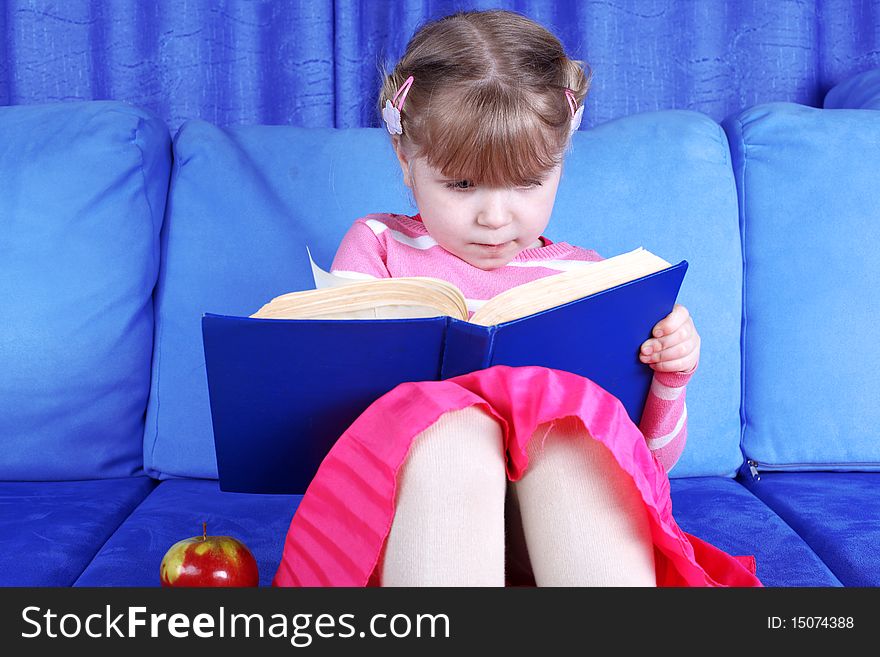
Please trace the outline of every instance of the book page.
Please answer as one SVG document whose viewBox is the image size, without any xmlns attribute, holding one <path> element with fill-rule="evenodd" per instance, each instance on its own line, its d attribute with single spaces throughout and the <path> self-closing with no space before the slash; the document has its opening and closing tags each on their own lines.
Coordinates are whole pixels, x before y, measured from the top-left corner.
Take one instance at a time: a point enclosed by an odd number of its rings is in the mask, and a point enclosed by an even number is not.
<svg viewBox="0 0 880 657">
<path fill-rule="evenodd" d="M 324 270 L 319 266 L 315 262 L 311 255 L 309 247 L 306 246 L 307 253 L 312 271 L 315 289 L 321 289 L 344 286 L 365 280 L 372 280 L 374 278 L 363 274 L 363 278 L 353 278 L 340 276 Z"/>
<path fill-rule="evenodd" d="M 471 317 L 470 321 L 477 325 L 490 326 L 520 318 L 562 305 L 627 282 L 669 268 L 671 264 L 640 246 L 635 250 L 593 263 L 588 267 L 568 271 L 538 279 L 507 290 L 492 298 Z"/>
<path fill-rule="evenodd" d="M 320 320 L 391 319 L 409 319 L 439 317 L 444 315 L 438 309 L 430 306 L 410 305 L 389 305 L 360 308 L 344 308 L 314 313 L 299 313 L 292 310 L 273 312 L 263 311 L 250 316 L 267 319 L 316 319 Z"/>
<path fill-rule="evenodd" d="M 437 307 L 425 304 L 393 304 L 362 308 L 351 308 L 341 309 L 337 312 L 326 312 L 321 314 L 322 319 L 392 319 L 436 317 L 442 314 Z M 307 245 L 307 252 L 316 290 L 331 288 L 342 287 L 370 280 L 382 280 L 363 274 L 363 278 L 357 278 L 338 275 L 322 269 L 314 260 Z M 452 315 L 458 317 L 458 314 Z"/>
<path fill-rule="evenodd" d="M 467 308 L 464 298 L 455 286 L 445 281 L 428 277 L 382 278 L 367 277 L 359 279 L 335 275 L 324 270 L 316 264 L 307 246 L 307 251 L 315 285 L 315 289 L 287 293 L 273 298 L 249 317 L 271 319 L 401 319 L 434 317 L 447 315 L 461 319 L 467 319 Z"/>
</svg>

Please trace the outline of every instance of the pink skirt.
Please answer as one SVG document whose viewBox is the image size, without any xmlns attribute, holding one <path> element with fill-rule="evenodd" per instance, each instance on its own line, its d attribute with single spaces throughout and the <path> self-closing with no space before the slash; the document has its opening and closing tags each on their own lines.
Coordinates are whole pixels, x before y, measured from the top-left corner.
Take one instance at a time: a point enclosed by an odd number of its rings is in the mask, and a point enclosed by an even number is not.
<svg viewBox="0 0 880 657">
<path fill-rule="evenodd" d="M 497 366 L 444 381 L 404 383 L 374 402 L 344 433 L 324 459 L 292 519 L 285 541 L 281 562 L 272 583 L 277 586 L 377 586 L 384 545 L 394 517 L 398 476 L 414 438 L 447 412 L 478 405 L 495 418 L 501 426 L 506 450 L 506 470 L 509 481 L 519 480 L 528 468 L 527 444 L 539 424 L 570 416 L 578 416 L 592 438 L 601 442 L 611 451 L 622 469 L 632 477 L 648 512 L 653 541 L 658 586 L 760 586 L 753 556 L 733 556 L 680 529 L 673 518 L 668 475 L 647 446 L 644 438 L 617 399 L 588 379 L 570 373 L 545 368 Z"/>
</svg>

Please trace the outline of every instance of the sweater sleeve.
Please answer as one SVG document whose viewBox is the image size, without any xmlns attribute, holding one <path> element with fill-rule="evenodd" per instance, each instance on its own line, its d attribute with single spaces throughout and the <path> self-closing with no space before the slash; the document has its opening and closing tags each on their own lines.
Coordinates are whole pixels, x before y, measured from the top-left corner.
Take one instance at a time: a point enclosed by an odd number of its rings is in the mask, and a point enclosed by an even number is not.
<svg viewBox="0 0 880 657">
<path fill-rule="evenodd" d="M 357 220 L 351 227 L 343 238 L 338 248 L 331 266 L 331 273 L 354 278 L 391 278 L 386 264 L 387 252 L 383 243 L 364 220 Z"/>
<path fill-rule="evenodd" d="M 655 372 L 649 394 L 645 404 L 639 428 L 644 436 L 648 446 L 668 473 L 679 459 L 684 449 L 687 438 L 686 386 L 697 367 L 689 372 Z"/>
</svg>

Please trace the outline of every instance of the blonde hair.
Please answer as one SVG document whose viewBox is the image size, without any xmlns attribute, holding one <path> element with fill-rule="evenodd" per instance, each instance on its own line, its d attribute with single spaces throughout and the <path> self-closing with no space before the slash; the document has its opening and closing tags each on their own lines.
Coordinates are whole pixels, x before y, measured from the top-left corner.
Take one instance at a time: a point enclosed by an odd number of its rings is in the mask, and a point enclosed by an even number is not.
<svg viewBox="0 0 880 657">
<path fill-rule="evenodd" d="M 584 63 L 568 58 L 560 41 L 542 26 L 515 12 L 495 10 L 456 13 L 423 25 L 411 39 L 402 58 L 390 73 L 385 72 L 379 100 L 379 112 L 411 74 L 414 78 L 401 113 L 401 145 L 409 156 L 426 158 L 428 164 L 450 178 L 465 179 L 492 186 L 526 186 L 560 163 L 570 140 L 571 110 L 564 91 L 569 88 L 580 106 L 590 86 Z"/>
</svg>

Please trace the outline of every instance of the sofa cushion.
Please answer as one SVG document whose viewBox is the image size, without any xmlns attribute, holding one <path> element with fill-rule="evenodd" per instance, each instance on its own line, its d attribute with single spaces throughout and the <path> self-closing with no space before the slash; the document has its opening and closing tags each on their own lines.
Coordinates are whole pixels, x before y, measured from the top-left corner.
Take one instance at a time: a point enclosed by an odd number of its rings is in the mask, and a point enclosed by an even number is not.
<svg viewBox="0 0 880 657">
<path fill-rule="evenodd" d="M 880 110 L 880 69 L 873 69 L 851 77 L 835 85 L 825 96 L 823 105 L 824 109 L 869 109 Z"/>
<path fill-rule="evenodd" d="M 270 585 L 280 560 L 286 533 L 301 496 L 244 494 L 220 491 L 216 480 L 164 480 L 115 532 L 76 582 L 75 586 L 159 586 L 160 563 L 167 551 L 176 541 L 202 534 L 202 522 L 206 522 L 208 535 L 230 535 L 243 542 L 253 554 L 257 562 L 261 587 Z"/>
<path fill-rule="evenodd" d="M 880 350 L 873 348 L 880 323 L 880 258 L 876 255 L 880 237 L 880 147 L 880 112 L 861 110 L 824 110 L 792 104 L 779 103 L 754 107 L 727 121 L 739 192 L 745 266 L 743 336 L 744 363 L 743 452 L 763 470 L 877 470 L 880 466 L 880 442 L 876 437 L 880 409 L 873 383 L 880 368 Z"/>
<path fill-rule="evenodd" d="M 135 507 L 146 497 L 156 484 L 155 480 L 142 476 L 112 479 L 60 482 L 0 482 L 0 532 L 3 536 L 3 549 L 0 553 L 0 586 L 70 586 Z"/>
<path fill-rule="evenodd" d="M 108 478 L 142 473 L 143 420 L 149 391 L 153 325 L 152 295 L 158 270 L 158 247 L 170 169 L 170 138 L 165 124 L 152 114 L 118 102 L 76 102 L 37 106 L 0 106 L 0 323 L 3 328 L 0 337 L 0 433 L 5 448 L 0 452 L 0 480 L 36 480 Z"/>
<path fill-rule="evenodd" d="M 675 478 L 670 482 L 674 517 L 683 530 L 698 537 L 731 554 L 755 556 L 758 577 L 765 586 L 841 586 L 841 583 L 804 540 L 795 531 L 737 480 L 718 477 Z"/>
<path fill-rule="evenodd" d="M 817 472 L 809 473 L 787 472 L 760 473 L 760 480 L 747 479 L 750 490 L 797 532 L 843 584 L 848 587 L 880 587 L 880 522 L 880 473 L 854 472 Z"/>
<path fill-rule="evenodd" d="M 284 537 L 301 496 L 261 495 L 222 492 L 215 481 L 168 480 L 161 483 L 116 531 L 76 582 L 76 586 L 158 586 L 160 562 L 168 548 L 177 541 L 200 533 L 202 521 L 207 522 L 209 535 L 234 535 L 249 547 L 257 560 L 261 586 L 269 586 L 281 557 Z M 763 503 L 735 480 L 721 477 L 675 478 L 671 483 L 674 516 L 683 529 L 730 553 L 755 555 L 759 577 L 766 586 L 840 586 L 840 582 L 794 531 Z"/>
<path fill-rule="evenodd" d="M 145 436 L 145 466 L 155 477 L 217 477 L 200 324 L 202 313 L 250 314 L 279 293 L 313 286 L 305 252 L 308 244 L 317 262 L 328 269 L 336 247 L 355 218 L 376 211 L 414 213 L 385 129 L 322 130 L 275 126 L 217 127 L 202 121 L 185 122 L 174 140 L 174 170 L 163 236 L 162 269 L 157 290 L 157 330 L 152 389 Z M 637 115 L 576 134 L 548 233 L 552 239 L 572 241 L 609 255 L 643 245 L 670 260 L 688 259 L 691 265 L 680 300 L 694 312 L 703 337 L 703 362 L 688 391 L 691 442 L 672 474 L 734 474 L 742 459 L 739 450 L 739 347 L 741 268 L 735 191 L 725 136 L 718 125 L 699 113 L 671 111 Z"/>
<path fill-rule="evenodd" d="M 394 183 L 395 159 L 379 129 L 304 129 L 282 126 L 249 126 L 220 128 L 202 121 L 185 122 L 174 139 L 174 168 L 162 244 L 162 267 L 157 294 L 156 339 L 152 389 L 145 433 L 144 460 L 147 471 L 160 478 L 177 476 L 211 478 L 217 477 L 201 332 L 201 315 L 205 312 L 248 315 L 279 293 L 313 286 L 305 248 L 309 244 L 316 259 L 327 267 L 343 234 L 355 217 L 378 208 L 405 212 L 406 204 L 402 183 Z"/>
</svg>

